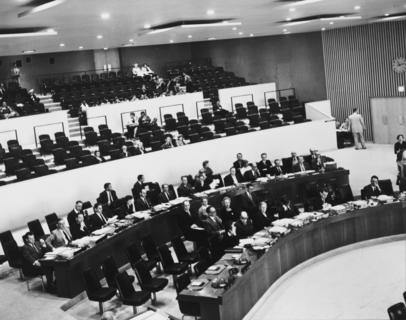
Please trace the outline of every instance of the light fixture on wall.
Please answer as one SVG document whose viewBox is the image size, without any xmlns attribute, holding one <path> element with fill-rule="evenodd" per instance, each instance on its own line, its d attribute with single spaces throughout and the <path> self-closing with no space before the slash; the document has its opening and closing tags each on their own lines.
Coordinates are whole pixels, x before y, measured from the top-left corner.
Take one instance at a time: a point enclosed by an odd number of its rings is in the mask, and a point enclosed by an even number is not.
<svg viewBox="0 0 406 320">
<path fill-rule="evenodd" d="M 399 86 L 398 88 L 398 92 L 401 93 L 405 93 L 405 86 L 401 85 L 403 86 Z"/>
</svg>

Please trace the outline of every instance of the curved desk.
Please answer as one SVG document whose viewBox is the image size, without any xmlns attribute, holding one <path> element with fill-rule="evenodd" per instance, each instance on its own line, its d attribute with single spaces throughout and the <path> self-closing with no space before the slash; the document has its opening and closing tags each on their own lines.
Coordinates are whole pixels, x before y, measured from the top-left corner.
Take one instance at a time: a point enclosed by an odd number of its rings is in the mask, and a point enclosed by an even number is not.
<svg viewBox="0 0 406 320">
<path fill-rule="evenodd" d="M 200 304 L 203 319 L 212 320 L 220 319 L 229 320 L 241 320 L 275 281 L 285 273 L 302 262 L 333 249 L 354 243 L 371 239 L 405 233 L 406 229 L 406 203 L 402 202 L 390 204 L 358 210 L 341 215 L 330 217 L 307 225 L 281 238 L 263 255 L 259 259 L 252 263 L 244 275 L 226 290 L 212 288 L 210 284 L 206 285 L 201 291 L 193 291 L 183 290 L 179 298 L 183 300 L 196 302 Z"/>
</svg>

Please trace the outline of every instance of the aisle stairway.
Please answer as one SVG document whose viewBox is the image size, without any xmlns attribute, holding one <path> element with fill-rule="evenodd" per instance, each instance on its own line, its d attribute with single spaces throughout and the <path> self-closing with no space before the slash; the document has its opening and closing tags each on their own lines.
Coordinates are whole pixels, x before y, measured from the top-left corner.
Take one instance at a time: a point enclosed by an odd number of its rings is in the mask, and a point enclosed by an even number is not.
<svg viewBox="0 0 406 320">
<path fill-rule="evenodd" d="M 50 95 L 43 95 L 45 96 L 39 95 L 36 96 L 40 99 L 40 103 L 43 103 L 45 108 L 48 112 L 53 112 L 62 110 L 62 107 L 61 107 L 59 102 L 54 102 L 52 98 L 52 95 L 48 94 Z"/>
<path fill-rule="evenodd" d="M 68 113 L 68 116 L 69 134 L 71 140 L 81 140 L 80 131 L 80 127 L 79 118 L 77 117 L 71 117 Z"/>
</svg>

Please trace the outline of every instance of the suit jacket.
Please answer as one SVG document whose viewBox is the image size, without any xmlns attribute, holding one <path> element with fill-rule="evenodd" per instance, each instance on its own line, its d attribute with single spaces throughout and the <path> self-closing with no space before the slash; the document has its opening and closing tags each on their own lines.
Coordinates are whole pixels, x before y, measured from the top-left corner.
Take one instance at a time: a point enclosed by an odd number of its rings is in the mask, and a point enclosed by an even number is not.
<svg viewBox="0 0 406 320">
<path fill-rule="evenodd" d="M 140 197 L 139 195 L 141 191 L 145 186 L 145 184 L 141 183 L 138 181 L 134 184 L 133 189 L 133 193 L 134 199 L 136 199 Z"/>
<path fill-rule="evenodd" d="M 23 262 L 22 265 L 23 273 L 28 275 L 31 274 L 35 273 L 35 271 L 39 268 L 33 265 L 33 263 L 39 259 L 41 259 L 48 250 L 48 249 L 41 246 L 39 242 L 35 242 L 34 245 L 35 249 L 31 245 L 25 244 L 21 249 L 22 258 Z"/>
<path fill-rule="evenodd" d="M 106 223 L 108 219 L 102 212 L 102 214 L 106 221 L 106 222 L 102 221 L 102 219 L 96 214 L 92 214 L 90 217 L 89 215 L 89 220 L 91 228 L 91 230 L 94 230 L 101 229 Z"/>
<path fill-rule="evenodd" d="M 300 165 L 298 162 L 296 165 L 292 166 L 292 171 L 295 172 L 301 172 Z M 303 164 L 305 168 L 306 172 L 308 170 L 310 170 L 310 168 L 308 164 L 309 163 L 304 162 Z"/>
<path fill-rule="evenodd" d="M 211 237 L 218 237 L 219 235 L 219 231 L 223 230 L 225 229 L 222 222 L 220 218 L 216 217 L 214 222 L 212 218 L 208 217 L 204 222 L 203 220 L 203 225 L 205 229 Z"/>
<path fill-rule="evenodd" d="M 230 186 L 234 185 L 234 181 L 231 175 L 232 174 L 229 174 L 224 177 L 224 185 L 226 186 Z M 242 182 L 241 174 L 236 174 L 236 178 L 239 183 Z"/>
<path fill-rule="evenodd" d="M 278 210 L 279 216 L 280 219 L 287 218 L 292 218 L 295 214 L 295 213 L 294 209 L 292 205 L 290 205 L 290 208 L 286 208 L 282 205 L 281 205 Z"/>
<path fill-rule="evenodd" d="M 193 187 L 190 185 L 184 186 L 182 183 L 178 188 L 177 190 L 179 198 L 180 197 L 188 197 L 192 195 L 193 193 Z"/>
<path fill-rule="evenodd" d="M 123 217 L 124 217 L 129 214 L 135 213 L 136 212 L 135 205 L 136 204 L 132 204 L 129 206 L 127 206 L 126 202 L 120 209 L 121 215 L 120 213 L 120 218 Z"/>
<path fill-rule="evenodd" d="M 271 171 L 272 172 L 271 175 L 276 176 L 278 176 L 286 174 L 286 171 L 284 167 L 283 166 L 279 166 L 280 170 L 278 170 L 278 166 L 277 168 L 276 166 L 272 168 Z"/>
<path fill-rule="evenodd" d="M 261 174 L 259 170 L 255 171 L 251 170 L 249 170 L 244 173 L 244 180 L 247 181 L 254 181 L 258 178 L 261 177 Z"/>
<path fill-rule="evenodd" d="M 209 185 L 207 183 L 207 178 L 202 186 L 202 184 L 201 184 L 199 180 L 196 181 L 194 187 L 194 192 L 202 192 L 210 189 Z"/>
<path fill-rule="evenodd" d="M 79 239 L 89 235 L 90 233 L 90 231 L 86 225 L 84 226 L 83 231 L 80 227 L 80 224 L 79 224 L 75 222 L 70 228 L 73 240 Z"/>
<path fill-rule="evenodd" d="M 251 198 L 253 199 L 250 199 L 247 193 L 248 192 L 246 192 L 241 195 L 241 204 L 242 208 L 248 212 L 248 213 L 256 210 L 258 206 L 259 202 L 255 194 L 253 193 L 251 193 Z"/>
<path fill-rule="evenodd" d="M 243 167 L 244 161 L 244 160 L 239 161 L 237 160 L 233 163 L 233 167 L 237 169 L 241 169 Z"/>
<path fill-rule="evenodd" d="M 76 217 L 77 217 L 79 213 L 84 214 L 83 210 L 82 210 L 79 212 L 77 214 L 75 210 L 73 210 L 68 214 L 67 219 L 69 226 L 70 227 L 76 223 Z"/>
<path fill-rule="evenodd" d="M 350 130 L 353 133 L 362 133 L 365 127 L 364 121 L 362 116 L 361 115 L 357 113 L 358 114 L 353 113 L 348 117 Z"/>
<path fill-rule="evenodd" d="M 182 207 L 178 212 L 177 215 L 177 223 L 183 234 L 186 234 L 190 232 L 190 229 L 192 225 L 198 222 L 191 211 L 190 210 L 190 214 L 184 211 Z"/>
<path fill-rule="evenodd" d="M 221 219 L 225 227 L 228 229 L 232 226 L 231 225 L 233 222 L 238 220 L 238 217 L 239 213 L 235 208 L 231 208 L 231 211 L 227 211 L 223 206 L 219 211 L 219 216 Z"/>
<path fill-rule="evenodd" d="M 177 199 L 176 198 L 176 196 L 172 193 L 174 192 L 169 191 L 168 194 L 166 194 L 163 192 L 162 192 L 158 195 L 158 199 L 159 203 L 166 203 L 170 201 L 171 200 Z"/>
<path fill-rule="evenodd" d="M 263 177 L 267 175 L 273 173 L 271 172 L 272 164 L 270 160 L 266 160 L 265 163 L 261 160 L 261 161 L 257 163 L 257 167 Z"/>
<path fill-rule="evenodd" d="M 137 211 L 143 211 L 148 210 L 152 208 L 152 205 L 149 199 L 144 199 L 138 198 L 135 202 L 135 207 Z"/>
<path fill-rule="evenodd" d="M 250 236 L 254 233 L 254 227 L 253 223 L 251 219 L 248 219 L 246 224 L 243 224 L 239 219 L 235 224 L 236 230 L 236 234 L 238 238 L 243 239 L 241 238 L 246 238 Z"/>
<path fill-rule="evenodd" d="M 325 162 L 321 159 L 320 163 L 317 163 L 317 159 L 312 159 L 311 164 L 311 169 L 314 170 L 318 171 L 325 167 L 324 163 Z"/>
<path fill-rule="evenodd" d="M 368 199 L 372 197 L 376 197 L 382 194 L 382 189 L 380 186 L 379 191 L 376 187 L 374 191 L 371 185 L 368 185 L 364 187 L 363 192 L 366 199 Z"/>
<path fill-rule="evenodd" d="M 106 189 L 105 191 L 101 192 L 99 196 L 99 201 L 103 204 L 107 204 L 108 202 L 108 197 Z M 113 202 L 117 201 L 118 198 L 115 191 L 113 190 L 111 190 L 110 192 L 111 194 L 111 198 L 113 199 L 112 203 Z"/>
<path fill-rule="evenodd" d="M 271 222 L 274 220 L 272 214 L 271 214 L 269 209 L 268 209 L 265 216 L 258 210 L 254 211 L 254 212 L 252 215 L 253 224 L 255 229 L 256 230 L 260 230 L 264 228 L 265 227 L 270 226 Z"/>
<path fill-rule="evenodd" d="M 50 236 L 46 239 L 46 243 L 51 247 L 55 248 L 68 245 L 69 242 L 72 241 L 72 236 L 70 230 L 67 228 L 63 229 L 57 229 L 53 230 Z"/>
</svg>

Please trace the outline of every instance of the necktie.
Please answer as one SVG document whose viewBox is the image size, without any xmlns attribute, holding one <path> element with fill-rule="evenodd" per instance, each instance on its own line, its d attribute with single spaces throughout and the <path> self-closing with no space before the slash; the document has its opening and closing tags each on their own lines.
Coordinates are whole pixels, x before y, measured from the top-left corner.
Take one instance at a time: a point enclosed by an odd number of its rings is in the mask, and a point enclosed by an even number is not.
<svg viewBox="0 0 406 320">
<path fill-rule="evenodd" d="M 143 199 L 143 200 L 145 204 L 146 204 L 149 209 L 150 207 L 150 206 L 146 198 Z"/>
<path fill-rule="evenodd" d="M 304 165 L 302 164 L 300 165 L 301 171 L 305 171 Z"/>
<path fill-rule="evenodd" d="M 280 172 L 282 171 L 280 167 L 277 167 L 278 171 L 278 173 L 282 173 Z"/>
<path fill-rule="evenodd" d="M 108 202 L 111 203 L 113 202 L 112 196 L 110 191 L 106 192 L 108 193 Z"/>
<path fill-rule="evenodd" d="M 107 221 L 102 213 L 100 213 L 99 216 L 103 223 L 104 224 L 106 224 Z"/>
<path fill-rule="evenodd" d="M 67 243 L 70 243 L 68 242 L 72 239 L 71 238 L 68 233 L 64 230 L 62 231 L 66 239 Z"/>
<path fill-rule="evenodd" d="M 32 244 L 33 249 L 38 253 L 38 249 L 35 244 Z"/>
<path fill-rule="evenodd" d="M 168 193 L 165 192 L 165 195 L 168 201 L 170 201 L 170 199 Z"/>
</svg>

